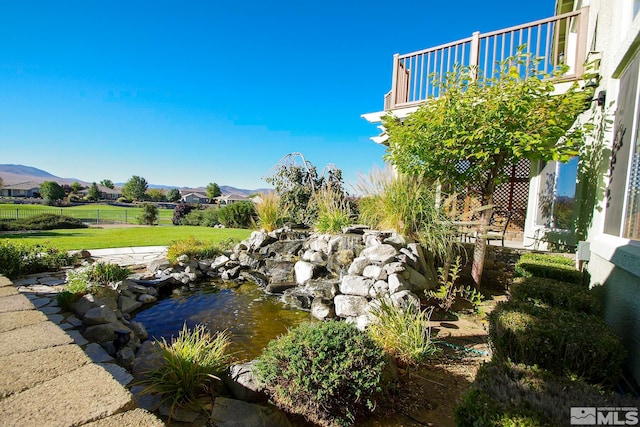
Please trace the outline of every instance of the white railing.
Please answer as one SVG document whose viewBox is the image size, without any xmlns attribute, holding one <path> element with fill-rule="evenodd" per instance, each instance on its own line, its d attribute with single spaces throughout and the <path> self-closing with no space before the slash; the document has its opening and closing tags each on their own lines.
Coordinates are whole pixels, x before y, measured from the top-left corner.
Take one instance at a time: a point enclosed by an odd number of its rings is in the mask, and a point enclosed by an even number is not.
<svg viewBox="0 0 640 427">
<path fill-rule="evenodd" d="M 480 74 L 485 78 L 496 77 L 499 71 L 497 63 L 515 54 L 519 46 L 525 45 L 524 52 L 539 60 L 537 70 L 541 73 L 549 74 L 562 65 L 568 66 L 568 71 L 562 76 L 563 80 L 579 79 L 583 75 L 586 52 L 586 31 L 588 23 L 588 6 L 576 11 L 529 23 L 483 34 L 476 32 L 470 37 L 431 48 L 402 55 L 394 54 L 394 59 L 391 91 L 385 95 L 385 110 L 410 106 L 439 95 L 439 81 L 457 65 L 464 66 L 475 66 Z"/>
</svg>

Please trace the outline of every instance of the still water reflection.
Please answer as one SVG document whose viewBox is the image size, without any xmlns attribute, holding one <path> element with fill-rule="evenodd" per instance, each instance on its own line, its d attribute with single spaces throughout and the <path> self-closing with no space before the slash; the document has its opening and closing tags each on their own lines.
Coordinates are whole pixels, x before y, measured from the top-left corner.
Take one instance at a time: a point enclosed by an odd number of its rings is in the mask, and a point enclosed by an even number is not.
<svg viewBox="0 0 640 427">
<path fill-rule="evenodd" d="M 151 307 L 137 314 L 134 319 L 144 324 L 150 336 L 159 340 L 163 337 L 169 342 L 172 336 L 177 336 L 185 321 L 188 328 L 192 328 L 197 324 L 204 324 L 212 332 L 229 330 L 232 340 L 230 350 L 235 353 L 234 359 L 240 360 L 244 359 L 249 360 L 258 356 L 269 341 L 287 332 L 288 328 L 310 319 L 310 313 L 288 308 L 276 297 L 265 294 L 262 289 L 252 283 L 246 283 L 234 288 L 226 288 L 222 282 L 209 282 L 196 285 L 188 289 L 184 288 L 168 297 L 159 301 Z"/>
</svg>

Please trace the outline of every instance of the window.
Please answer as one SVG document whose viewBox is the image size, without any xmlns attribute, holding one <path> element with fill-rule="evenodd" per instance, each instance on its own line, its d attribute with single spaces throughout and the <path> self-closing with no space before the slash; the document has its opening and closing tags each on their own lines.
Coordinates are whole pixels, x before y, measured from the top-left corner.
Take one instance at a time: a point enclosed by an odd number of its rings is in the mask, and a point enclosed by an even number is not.
<svg viewBox="0 0 640 427">
<path fill-rule="evenodd" d="M 632 239 L 640 240 L 640 143 L 638 139 L 639 89 L 638 85 L 640 66 L 640 55 L 637 55 L 621 76 L 619 94 L 614 129 L 611 160 L 610 165 L 610 181 L 607 190 L 605 224 L 605 233 Z"/>
<path fill-rule="evenodd" d="M 537 218 L 537 224 L 552 228 L 568 230 L 573 230 L 574 207 L 575 202 L 577 174 L 578 170 L 578 157 L 574 157 L 568 163 L 553 162 L 549 162 L 543 165 L 541 172 L 542 184 L 539 195 L 539 210 Z"/>
</svg>

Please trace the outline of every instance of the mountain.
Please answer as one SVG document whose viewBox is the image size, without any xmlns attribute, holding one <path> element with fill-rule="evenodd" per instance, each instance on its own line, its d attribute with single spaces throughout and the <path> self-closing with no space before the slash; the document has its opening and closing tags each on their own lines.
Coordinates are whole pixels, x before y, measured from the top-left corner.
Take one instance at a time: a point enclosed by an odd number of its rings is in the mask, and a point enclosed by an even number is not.
<svg viewBox="0 0 640 427">
<path fill-rule="evenodd" d="M 48 172 L 34 167 L 14 164 L 0 164 L 0 178 L 2 178 L 4 185 L 10 185 L 19 183 L 30 182 L 41 183 L 45 181 L 54 181 L 62 185 L 77 182 L 88 187 L 91 183 L 83 180 L 72 178 L 60 178 Z M 246 196 L 252 194 L 273 191 L 270 189 L 255 189 L 257 190 L 242 189 L 221 184 L 220 189 L 223 194 L 236 194 Z M 178 188 L 181 190 L 190 190 L 194 192 L 206 192 L 205 187 L 190 188 L 167 185 L 163 185 L 149 184 L 149 188 L 165 189 Z M 125 183 L 116 183 L 116 186 L 121 186 Z"/>
<path fill-rule="evenodd" d="M 62 185 L 65 184 L 71 184 L 76 181 L 82 184 L 90 185 L 90 184 L 74 178 L 60 178 L 46 171 L 34 167 L 14 164 L 0 164 L 0 176 L 3 180 L 3 185 L 8 185 L 26 182 L 32 182 L 41 183 L 45 181 L 55 181 Z"/>
</svg>

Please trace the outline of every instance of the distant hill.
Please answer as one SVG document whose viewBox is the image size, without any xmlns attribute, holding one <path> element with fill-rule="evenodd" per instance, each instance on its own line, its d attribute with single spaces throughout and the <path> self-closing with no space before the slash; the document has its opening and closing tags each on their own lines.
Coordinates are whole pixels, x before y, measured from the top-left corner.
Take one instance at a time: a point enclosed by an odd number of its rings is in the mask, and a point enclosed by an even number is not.
<svg viewBox="0 0 640 427">
<path fill-rule="evenodd" d="M 0 176 L 3 180 L 4 185 L 8 185 L 27 182 L 41 183 L 45 181 L 55 181 L 62 185 L 76 182 L 87 186 L 92 184 L 83 180 L 72 178 L 64 178 L 58 177 L 44 170 L 29 166 L 10 164 L 0 164 Z M 269 189 L 255 189 L 257 190 L 242 189 L 221 184 L 220 189 L 223 194 L 236 194 L 246 196 L 251 194 L 269 192 L 273 190 Z M 149 184 L 149 188 L 165 189 L 178 188 L 181 190 L 190 190 L 203 193 L 205 192 L 205 187 L 190 188 L 166 185 Z M 116 186 L 121 186 L 125 183 L 116 183 Z"/>
</svg>

